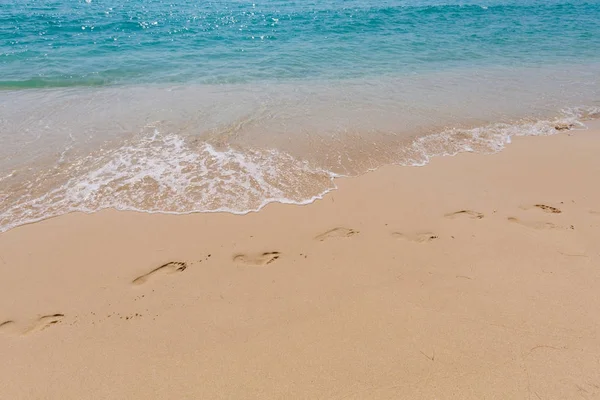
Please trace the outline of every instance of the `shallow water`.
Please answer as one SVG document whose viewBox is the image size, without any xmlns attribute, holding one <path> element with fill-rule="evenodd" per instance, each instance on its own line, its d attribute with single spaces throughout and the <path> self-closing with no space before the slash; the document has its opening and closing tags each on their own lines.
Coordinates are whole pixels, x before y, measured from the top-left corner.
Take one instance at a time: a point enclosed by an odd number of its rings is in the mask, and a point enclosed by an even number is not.
<svg viewBox="0 0 600 400">
<path fill-rule="evenodd" d="M 154 212 L 228 211 L 241 213 L 258 209 L 272 201 L 306 204 L 333 188 L 335 176 L 358 174 L 388 163 L 423 166 L 432 157 L 467 151 L 498 152 L 516 135 L 549 135 L 564 127 L 581 128 L 581 121 L 600 116 L 600 1 L 481 1 L 476 3 L 449 1 L 342 1 L 298 2 L 268 1 L 257 3 L 234 1 L 162 3 L 158 1 L 22 2 L 15 4 L 0 0 L 0 230 L 71 211 L 91 212 L 106 207 Z"/>
</svg>

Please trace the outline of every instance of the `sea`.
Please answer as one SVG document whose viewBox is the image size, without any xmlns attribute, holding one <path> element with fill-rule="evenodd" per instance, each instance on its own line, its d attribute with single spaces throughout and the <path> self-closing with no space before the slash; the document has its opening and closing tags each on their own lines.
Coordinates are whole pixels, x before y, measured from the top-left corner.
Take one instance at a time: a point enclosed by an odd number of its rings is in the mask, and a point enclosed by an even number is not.
<svg viewBox="0 0 600 400">
<path fill-rule="evenodd" d="M 584 129 L 587 121 L 600 117 L 600 0 L 212 0 L 0 0 L 0 233 L 25 224 L 75 211 L 89 213 L 108 208 L 152 213 L 253 212 L 272 202 L 307 204 L 335 189 L 337 177 L 359 175 L 388 164 L 417 167 L 426 165 L 431 158 L 467 152 L 490 154 L 503 150 L 515 136 L 542 136 Z"/>
</svg>

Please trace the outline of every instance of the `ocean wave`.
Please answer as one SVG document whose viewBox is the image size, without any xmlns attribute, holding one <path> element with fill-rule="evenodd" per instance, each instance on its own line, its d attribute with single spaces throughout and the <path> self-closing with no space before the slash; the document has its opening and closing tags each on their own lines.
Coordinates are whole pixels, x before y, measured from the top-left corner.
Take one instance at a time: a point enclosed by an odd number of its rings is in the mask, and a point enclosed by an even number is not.
<svg viewBox="0 0 600 400">
<path fill-rule="evenodd" d="M 172 133 L 162 133 L 157 127 L 149 125 L 141 135 L 114 149 L 96 152 L 66 165 L 58 165 L 32 180 L 18 184 L 9 184 L 14 174 L 7 174 L 0 179 L 6 191 L 0 193 L 0 233 L 17 226 L 76 211 L 89 213 L 109 208 L 142 212 L 159 213 L 224 212 L 242 214 L 258 210 L 270 203 L 309 204 L 335 188 L 335 178 L 342 176 L 316 164 L 301 160 L 276 149 L 246 149 L 191 141 Z M 600 108 L 581 108 L 566 109 L 556 118 L 536 121 L 522 120 L 515 123 L 498 123 L 467 129 L 453 128 L 413 138 L 409 143 L 399 144 L 393 164 L 407 166 L 424 166 L 434 157 L 455 155 L 463 152 L 494 153 L 501 151 L 515 136 L 547 136 L 570 130 L 585 129 L 584 120 L 600 118 Z M 44 186 L 49 182 L 56 182 L 53 187 Z M 62 182 L 52 177 L 65 177 Z"/>
<path fill-rule="evenodd" d="M 432 157 L 451 156 L 466 152 L 474 152 L 486 154 L 492 154 L 501 151 L 510 142 L 513 137 L 526 136 L 549 136 L 565 131 L 585 129 L 585 124 L 581 121 L 600 118 L 600 107 L 575 107 L 562 110 L 561 115 L 555 118 L 547 120 L 524 120 L 514 123 L 497 123 L 468 129 L 452 128 L 436 133 L 419 137 L 412 141 L 410 145 L 403 147 L 400 151 L 403 160 L 399 164 L 409 166 L 422 166 L 427 164 Z"/>
<path fill-rule="evenodd" d="M 7 192 L 0 194 L 0 204 L 4 203 L 0 215 L 0 232 L 16 226 L 71 212 L 92 212 L 108 208 L 123 210 L 166 213 L 215 212 L 245 213 L 258 210 L 270 202 L 301 204 L 312 202 L 334 187 L 333 180 L 335 174 L 309 165 L 275 149 L 263 150 L 245 149 L 244 151 L 230 147 L 218 148 L 208 143 L 193 145 L 180 136 L 170 133 L 164 134 L 153 128 L 150 133 L 111 151 L 99 151 L 65 166 L 59 164 L 32 180 L 16 185 L 7 185 L 12 173 L 3 178 Z M 59 182 L 55 187 L 45 188 L 55 175 L 67 177 L 66 182 Z"/>
</svg>

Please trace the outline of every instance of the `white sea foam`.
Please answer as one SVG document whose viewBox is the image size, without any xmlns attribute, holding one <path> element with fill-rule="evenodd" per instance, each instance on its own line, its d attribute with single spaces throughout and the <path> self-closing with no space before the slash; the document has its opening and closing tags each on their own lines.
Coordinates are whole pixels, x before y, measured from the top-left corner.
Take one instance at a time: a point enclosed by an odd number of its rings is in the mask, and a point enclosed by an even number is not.
<svg viewBox="0 0 600 400">
<path fill-rule="evenodd" d="M 312 165 L 276 149 L 255 149 L 220 146 L 206 142 L 199 142 L 171 133 L 161 133 L 157 127 L 148 126 L 143 134 L 114 149 L 98 151 L 65 165 L 58 163 L 56 167 L 27 182 L 0 191 L 0 231 L 73 211 L 88 212 L 109 208 L 155 213 L 226 212 L 241 214 L 259 210 L 267 204 L 273 202 L 296 204 L 309 204 L 335 188 L 334 178 L 339 176 L 318 165 Z M 494 153 L 500 151 L 516 136 L 545 136 L 555 134 L 567 129 L 585 129 L 582 120 L 600 117 L 600 108 L 575 108 L 562 111 L 560 118 L 512 123 L 500 123 L 469 129 L 447 129 L 437 133 L 416 137 L 408 144 L 401 145 L 397 152 L 397 164 L 409 166 L 423 166 L 434 156 L 455 155 L 462 152 Z M 43 186 L 56 176 L 65 176 L 50 187 Z M 15 177 L 13 172 L 0 178 L 0 182 L 6 182 Z"/>
<path fill-rule="evenodd" d="M 334 187 L 333 180 L 335 174 L 311 166 L 306 162 L 296 160 L 288 154 L 274 150 L 259 150 L 247 149 L 243 152 L 229 147 L 219 149 L 207 142 L 192 147 L 180 136 L 173 134 L 161 134 L 157 129 L 150 134 L 112 151 L 103 151 L 78 160 L 67 167 L 63 174 L 70 177 L 68 181 L 36 197 L 31 197 L 30 193 L 24 193 L 20 200 L 0 213 L 0 230 L 4 231 L 13 227 L 70 212 L 92 212 L 107 208 L 163 213 L 218 212 L 245 213 L 258 210 L 270 202 L 304 204 L 315 200 Z"/>
<path fill-rule="evenodd" d="M 570 130 L 585 129 L 585 124 L 581 120 L 600 117 L 600 108 L 578 107 L 563 110 L 560 117 L 547 120 L 528 121 L 524 120 L 516 123 L 497 123 L 480 127 L 466 129 L 454 128 L 448 129 L 438 133 L 418 137 L 408 146 L 403 147 L 400 151 L 403 159 L 400 164 L 410 166 L 422 166 L 428 164 L 432 157 L 445 156 L 452 156 L 465 152 L 475 152 L 489 154 L 501 151 L 507 144 L 511 143 L 511 138 L 521 136 L 547 136 L 557 134 L 564 130 Z"/>
</svg>

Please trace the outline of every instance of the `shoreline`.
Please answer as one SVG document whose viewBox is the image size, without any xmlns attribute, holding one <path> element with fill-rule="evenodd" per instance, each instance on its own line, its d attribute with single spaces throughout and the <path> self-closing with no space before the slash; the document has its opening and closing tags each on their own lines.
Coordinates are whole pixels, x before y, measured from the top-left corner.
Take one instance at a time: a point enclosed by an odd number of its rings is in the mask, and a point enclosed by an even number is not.
<svg viewBox="0 0 600 400">
<path fill-rule="evenodd" d="M 15 228 L 74 212 L 93 213 L 108 209 L 156 214 L 183 215 L 198 213 L 229 213 L 237 215 L 259 212 L 266 206 L 273 203 L 297 205 L 307 205 L 322 199 L 336 188 L 336 180 L 358 177 L 388 166 L 421 167 L 440 157 L 453 157 L 462 153 L 495 154 L 504 150 L 513 138 L 532 136 L 549 136 L 570 131 L 581 131 L 599 123 L 597 106 L 564 108 L 558 115 L 537 120 L 521 119 L 508 123 L 500 122 L 481 125 L 444 128 L 431 133 L 403 138 L 388 138 L 381 143 L 364 143 L 365 149 L 347 137 L 353 152 L 345 155 L 355 170 L 338 171 L 343 165 L 321 165 L 319 161 L 300 158 L 276 149 L 245 149 L 226 146 L 220 149 L 213 144 L 204 141 L 200 148 L 186 147 L 186 138 L 171 134 L 161 134 L 155 129 L 148 148 L 126 141 L 124 145 L 99 154 L 91 153 L 63 164 L 64 151 L 57 165 L 28 177 L 39 165 L 27 172 L 24 168 L 16 169 L 0 179 L 8 188 L 1 196 L 7 207 L 0 215 L 0 234 Z M 73 172 L 63 166 L 71 163 L 89 166 Z M 322 157 L 325 144 L 321 144 L 318 157 Z M 182 157 L 173 163 L 163 159 Z M 223 184 L 230 185 L 228 190 L 221 188 Z M 178 144 L 173 147 L 171 142 L 176 139 Z"/>
<path fill-rule="evenodd" d="M 388 165 L 360 176 L 335 179 L 337 189 L 309 205 L 268 204 L 258 212 L 246 214 L 202 213 L 175 215 L 103 210 L 92 214 L 70 213 L 0 233 L 0 352 L 6 361 L 0 368 L 7 398 L 79 399 L 84 398 L 345 398 L 439 398 L 450 399 L 574 397 L 583 390 L 591 397 L 600 395 L 598 296 L 600 224 L 600 189 L 594 183 L 600 175 L 600 121 L 591 121 L 588 130 L 543 137 L 518 137 L 502 151 L 491 155 L 470 153 L 434 158 L 423 169 Z"/>
</svg>

